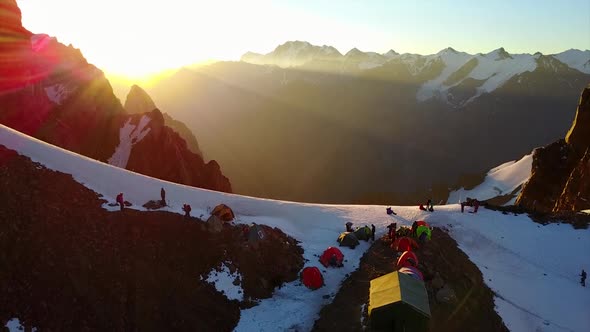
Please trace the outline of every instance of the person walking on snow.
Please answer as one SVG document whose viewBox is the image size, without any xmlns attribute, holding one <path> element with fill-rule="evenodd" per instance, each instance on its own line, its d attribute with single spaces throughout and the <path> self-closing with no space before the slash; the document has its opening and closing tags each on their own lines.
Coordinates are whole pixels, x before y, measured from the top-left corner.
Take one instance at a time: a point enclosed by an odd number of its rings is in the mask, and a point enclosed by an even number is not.
<svg viewBox="0 0 590 332">
<path fill-rule="evenodd" d="M 119 193 L 116 197 L 116 201 L 120 206 L 120 210 L 123 211 L 124 207 L 124 202 L 123 193 Z"/>
<path fill-rule="evenodd" d="M 371 228 L 372 232 L 371 236 L 373 243 L 375 240 L 375 234 L 376 228 L 374 224 L 371 224 Z"/>
<path fill-rule="evenodd" d="M 182 209 L 185 213 L 185 217 L 190 217 L 191 207 L 189 204 L 183 204 L 183 208 Z"/>
<path fill-rule="evenodd" d="M 386 213 L 389 215 L 398 215 L 390 208 L 392 207 L 387 207 L 386 209 Z"/>
<path fill-rule="evenodd" d="M 585 282 L 587 275 L 584 269 L 582 269 L 582 271 L 580 275 L 581 279 L 580 282 L 583 287 L 585 287 Z"/>
<path fill-rule="evenodd" d="M 160 195 L 161 193 L 161 204 L 162 206 L 166 206 L 166 193 L 163 187 L 161 189 Z"/>
<path fill-rule="evenodd" d="M 433 206 L 432 200 L 430 199 L 428 199 L 426 206 L 426 207 L 428 210 L 428 211 L 432 212 L 434 211 Z"/>
</svg>

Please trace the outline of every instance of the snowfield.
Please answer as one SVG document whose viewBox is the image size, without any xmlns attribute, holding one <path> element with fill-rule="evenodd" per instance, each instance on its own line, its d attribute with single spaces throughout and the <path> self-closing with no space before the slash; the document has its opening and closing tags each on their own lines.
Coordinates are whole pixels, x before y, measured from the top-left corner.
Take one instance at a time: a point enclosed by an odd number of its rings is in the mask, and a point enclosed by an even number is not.
<svg viewBox="0 0 590 332">
<path fill-rule="evenodd" d="M 192 204 L 194 215 L 208 216 L 208 210 L 220 203 L 227 203 L 237 215 L 237 222 L 246 223 L 254 222 L 279 228 L 300 241 L 309 262 L 306 266 L 318 266 L 323 272 L 326 286 L 312 292 L 296 281 L 275 290 L 272 298 L 260 301 L 259 305 L 242 311 L 236 331 L 306 331 L 310 330 L 322 306 L 332 300 L 346 274 L 355 271 L 363 254 L 370 246 L 364 242 L 354 250 L 342 248 L 346 260 L 342 269 L 325 269 L 318 263 L 318 257 L 327 247 L 336 245 L 336 239 L 348 220 L 358 226 L 374 223 L 379 237 L 386 232 L 386 226 L 393 221 L 409 226 L 413 221 L 423 219 L 435 226 L 446 228 L 462 249 L 481 270 L 486 283 L 496 294 L 496 309 L 511 331 L 590 331 L 590 288 L 582 288 L 578 282 L 581 269 L 590 270 L 590 230 L 574 230 L 570 225 L 556 224 L 544 226 L 534 223 L 525 215 L 514 216 L 483 209 L 477 214 L 461 213 L 458 204 L 435 207 L 435 213 L 426 213 L 415 207 L 392 207 L 399 215 L 391 217 L 385 213 L 385 206 L 304 204 L 227 194 L 180 185 L 148 177 L 90 159 L 50 145 L 0 125 L 0 144 L 14 150 L 51 169 L 71 174 L 76 181 L 99 193 L 112 203 L 119 192 L 124 192 L 126 199 L 134 204 L 133 208 L 144 210 L 141 205 L 151 199 L 158 199 L 161 187 L 165 188 L 170 205 L 166 210 L 181 214 L 182 203 Z M 229 296 L 235 295 L 229 286 L 236 276 L 225 267 L 224 272 L 208 277 Z"/>
<path fill-rule="evenodd" d="M 517 161 L 507 162 L 490 170 L 481 184 L 472 189 L 468 190 L 462 188 L 450 193 L 447 204 L 459 203 L 468 197 L 480 200 L 487 200 L 499 196 L 510 194 L 523 184 L 530 178 L 532 167 L 532 152 Z M 516 198 L 520 192 L 520 190 L 514 194 L 514 198 L 506 205 L 514 204 Z"/>
</svg>

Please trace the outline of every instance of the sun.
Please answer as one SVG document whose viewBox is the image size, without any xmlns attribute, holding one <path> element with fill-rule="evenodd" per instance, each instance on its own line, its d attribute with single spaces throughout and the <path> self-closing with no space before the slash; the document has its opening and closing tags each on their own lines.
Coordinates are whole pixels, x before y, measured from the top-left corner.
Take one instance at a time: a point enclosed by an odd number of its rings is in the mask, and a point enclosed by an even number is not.
<svg viewBox="0 0 590 332">
<path fill-rule="evenodd" d="M 228 24 L 221 24 L 224 20 L 235 21 L 232 12 L 224 13 L 227 9 L 215 2 L 173 0 L 165 5 L 159 1 L 118 0 L 86 1 L 55 0 L 50 2 L 38 0 L 18 0 L 22 13 L 24 26 L 35 33 L 47 33 L 66 45 L 70 44 L 81 50 L 87 60 L 108 74 L 129 80 L 146 79 L 183 66 L 208 61 L 213 58 L 221 60 L 239 57 L 228 39 L 235 34 L 235 28 Z"/>
</svg>

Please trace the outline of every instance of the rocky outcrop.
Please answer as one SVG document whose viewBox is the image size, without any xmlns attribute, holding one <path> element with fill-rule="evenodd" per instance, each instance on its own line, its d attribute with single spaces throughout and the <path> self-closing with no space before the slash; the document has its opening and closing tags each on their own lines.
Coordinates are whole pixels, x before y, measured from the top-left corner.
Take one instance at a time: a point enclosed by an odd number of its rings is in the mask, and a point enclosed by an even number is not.
<svg viewBox="0 0 590 332">
<path fill-rule="evenodd" d="M 62 44 L 47 35 L 33 35 L 22 27 L 19 9 L 14 1 L 2 1 L 0 3 L 0 56 L 0 123 L 47 142 L 100 161 L 106 162 L 144 174 L 183 184 L 215 190 L 231 192 L 229 180 L 223 175 L 217 162 L 211 161 L 206 164 L 201 155 L 190 151 L 185 140 L 165 124 L 163 115 L 158 111 L 145 114 L 129 115 L 115 96 L 109 82 L 100 70 L 87 62 L 79 50 Z M 145 116 L 148 127 L 139 138 L 137 133 L 124 131 L 138 126 L 139 120 Z"/>
<path fill-rule="evenodd" d="M 131 150 L 126 168 L 136 172 L 178 183 L 196 186 L 204 188 L 227 192 L 232 192 L 230 181 L 221 173 L 220 165 L 213 160 L 205 164 L 201 156 L 190 151 L 185 140 L 176 132 L 165 124 L 164 116 L 158 109 L 154 110 L 146 114 L 139 114 L 131 115 L 132 123 L 139 123 L 142 117 L 147 116 L 151 121 L 142 129 L 149 132 L 145 137 L 135 144 Z"/>
<path fill-rule="evenodd" d="M 128 113 L 133 114 L 150 112 L 157 108 L 156 105 L 150 96 L 140 87 L 134 84 L 127 95 L 124 108 Z M 203 157 L 202 151 L 200 150 L 198 142 L 192 132 L 183 122 L 176 120 L 166 113 L 162 113 L 165 125 L 176 131 L 186 142 L 189 150 Z"/>
<path fill-rule="evenodd" d="M 531 177 L 525 185 L 516 203 L 530 209 L 541 211 L 558 211 L 569 210 L 573 211 L 590 208 L 590 85 L 582 93 L 577 110 L 574 122 L 565 139 L 536 150 L 533 156 L 533 165 Z"/>
<path fill-rule="evenodd" d="M 157 108 L 155 104 L 149 95 L 143 89 L 136 85 L 133 85 L 130 90 L 126 97 L 124 107 L 127 112 L 131 114 L 142 113 L 149 112 Z"/>
</svg>

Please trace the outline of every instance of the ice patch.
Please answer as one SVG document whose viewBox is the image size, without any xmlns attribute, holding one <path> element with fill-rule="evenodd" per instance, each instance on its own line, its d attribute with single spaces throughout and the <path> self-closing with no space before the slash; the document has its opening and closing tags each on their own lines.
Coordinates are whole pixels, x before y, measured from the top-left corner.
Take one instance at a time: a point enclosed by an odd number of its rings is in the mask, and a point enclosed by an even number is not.
<svg viewBox="0 0 590 332">
<path fill-rule="evenodd" d="M 233 274 L 227 264 L 229 263 L 224 262 L 220 270 L 213 269 L 209 274 L 206 281 L 214 284 L 216 289 L 224 294 L 228 299 L 233 300 L 243 301 L 243 290 L 241 284 L 242 277 L 236 270 Z"/>
<path fill-rule="evenodd" d="M 147 115 L 143 115 L 137 126 L 130 123 L 132 122 L 130 117 L 125 124 L 120 130 L 120 142 L 115 151 L 112 157 L 108 159 L 108 163 L 121 168 L 126 168 L 131 152 L 133 146 L 142 140 L 149 132 L 151 128 L 144 129 L 151 119 Z"/>
<path fill-rule="evenodd" d="M 61 105 L 77 88 L 69 88 L 62 84 L 56 84 L 54 85 L 48 86 L 44 88 L 46 94 L 49 99 L 56 104 Z"/>
<path fill-rule="evenodd" d="M 5 327 L 9 329 L 7 330 L 10 332 L 21 332 L 25 331 L 24 327 L 21 324 L 19 319 L 17 318 L 12 318 L 6 323 Z M 36 332 L 37 330 L 37 328 L 33 327 L 32 330 L 32 332 Z"/>
</svg>

